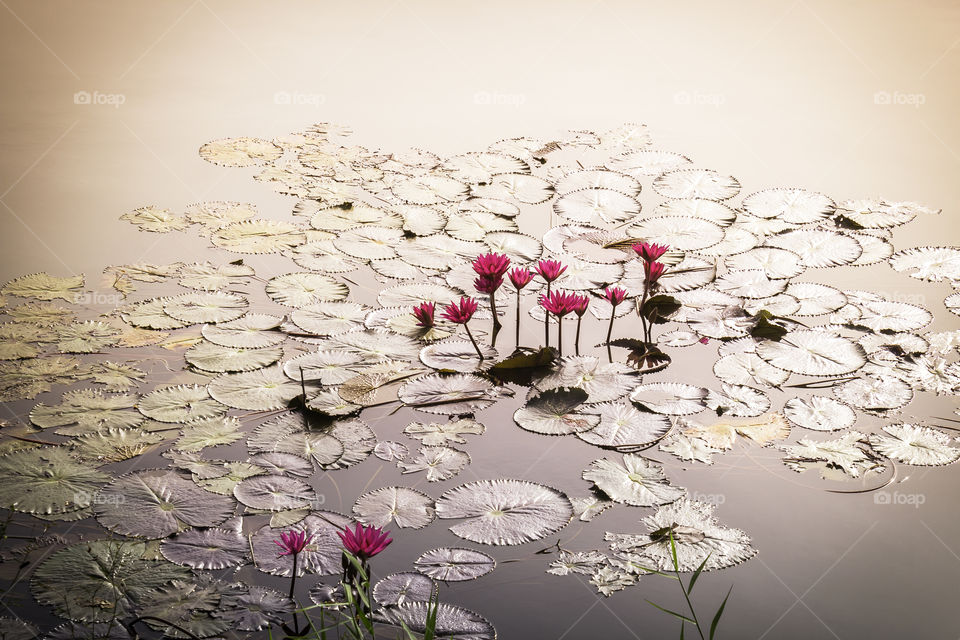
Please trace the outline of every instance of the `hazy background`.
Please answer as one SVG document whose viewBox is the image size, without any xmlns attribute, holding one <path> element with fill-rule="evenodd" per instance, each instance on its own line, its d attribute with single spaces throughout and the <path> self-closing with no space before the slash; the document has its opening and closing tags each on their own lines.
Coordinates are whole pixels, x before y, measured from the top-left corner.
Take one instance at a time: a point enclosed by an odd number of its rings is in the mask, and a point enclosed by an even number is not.
<svg viewBox="0 0 960 640">
<path fill-rule="evenodd" d="M 685 2 L 680 6 L 607 0 L 572 2 L 260 2 L 233 0 L 67 2 L 0 0 L 0 80 L 4 88 L 0 108 L 0 280 L 43 269 L 55 275 L 84 272 L 95 286 L 103 266 L 138 261 L 161 262 L 204 249 L 200 238 L 139 233 L 118 216 L 150 203 L 180 211 L 193 201 L 222 199 L 254 201 L 267 217 L 287 217 L 293 202 L 250 180 L 251 171 L 217 168 L 196 156 L 202 142 L 228 136 L 274 137 L 326 120 L 354 127 L 356 143 L 391 150 L 415 145 L 444 155 L 479 149 L 500 138 L 524 135 L 551 137 L 566 128 L 604 129 L 629 121 L 649 124 L 656 148 L 685 153 L 700 165 L 737 176 L 746 193 L 773 186 L 809 188 L 839 199 L 875 196 L 923 202 L 944 209 L 942 216 L 896 230 L 896 247 L 957 243 L 960 154 L 960 2 Z M 730 638 L 952 638 L 958 635 L 954 581 L 960 570 L 956 468 L 915 474 L 902 491 L 924 496 L 924 505 L 879 505 L 867 496 L 828 496 L 791 474 L 737 473 L 754 464 L 747 456 L 730 460 L 732 474 L 699 468 L 681 480 L 692 489 L 727 496 L 719 514 L 724 522 L 750 532 L 762 553 L 747 564 L 716 575 L 697 586 L 710 605 L 736 584 L 724 625 Z M 641 601 L 661 592 L 640 587 L 606 600 L 517 563 L 457 592 L 457 601 L 488 615 L 507 640 L 521 637 L 586 638 L 602 627 L 615 637 L 663 638 L 674 623 Z M 862 287 L 906 295 L 910 279 L 876 268 L 895 285 L 873 278 Z M 925 287 L 926 306 L 940 315 L 945 287 Z M 780 470 L 779 461 L 764 452 L 767 466 Z M 936 329 L 956 327 L 955 316 Z"/>
</svg>

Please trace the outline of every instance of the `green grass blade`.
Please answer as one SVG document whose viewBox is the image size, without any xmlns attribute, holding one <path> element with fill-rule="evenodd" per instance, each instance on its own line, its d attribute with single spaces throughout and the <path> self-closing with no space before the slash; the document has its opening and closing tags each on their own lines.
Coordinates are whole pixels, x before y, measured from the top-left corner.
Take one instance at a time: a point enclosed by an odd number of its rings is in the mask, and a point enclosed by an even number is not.
<svg viewBox="0 0 960 640">
<path fill-rule="evenodd" d="M 709 638 L 712 640 L 714 639 L 715 631 L 718 625 L 728 599 L 733 587 L 732 588 L 732 584 L 729 590 L 721 605 L 715 615 L 711 624 Z"/>
<path fill-rule="evenodd" d="M 692 592 L 694 585 L 699 577 L 711 555 L 712 555 L 712 550 L 704 559 L 697 569 L 696 569 L 689 582 L 687 589 L 687 593 L 689 594 Z"/>
<path fill-rule="evenodd" d="M 664 608 L 651 601 L 645 600 L 650 604 L 658 609 L 675 617 L 685 622 L 688 622 L 692 624 L 696 624 L 695 621 L 688 617 L 674 611 Z"/>
<path fill-rule="evenodd" d="M 670 545 L 671 549 L 671 554 L 674 565 L 674 571 L 679 573 L 679 565 L 675 542 L 672 529 L 669 534 Z"/>
</svg>

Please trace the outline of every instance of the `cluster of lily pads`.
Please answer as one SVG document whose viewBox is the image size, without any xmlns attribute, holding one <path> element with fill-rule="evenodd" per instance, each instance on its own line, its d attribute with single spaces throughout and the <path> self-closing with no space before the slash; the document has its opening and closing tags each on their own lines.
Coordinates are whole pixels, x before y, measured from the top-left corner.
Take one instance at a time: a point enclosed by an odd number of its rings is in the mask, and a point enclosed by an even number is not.
<svg viewBox="0 0 960 640">
<path fill-rule="evenodd" d="M 948 247 L 893 248 L 893 228 L 936 212 L 919 204 L 878 199 L 841 201 L 804 189 L 770 188 L 739 198 L 740 182 L 673 152 L 655 149 L 644 126 L 629 125 L 599 134 L 577 130 L 551 140 L 518 137 L 445 159 L 419 149 L 388 153 L 350 144 L 343 128 L 323 124 L 274 140 L 235 138 L 204 144 L 200 157 L 226 167 L 259 167 L 253 178 L 294 199 L 292 213 L 261 214 L 252 203 L 200 202 L 177 212 L 151 204 L 121 216 L 147 233 L 195 232 L 210 240 L 210 261 L 109 266 L 103 282 L 126 301 L 105 309 L 82 275 L 25 274 L 0 288 L 0 399 L 17 415 L 0 431 L 0 507 L 47 523 L 95 520 L 109 535 L 77 542 L 66 539 L 31 574 L 32 595 L 67 621 L 48 637 L 105 637 L 124 637 L 123 621 L 140 616 L 173 638 L 265 629 L 294 611 L 293 597 L 256 583 L 256 575 L 331 577 L 311 584 L 310 597 L 319 604 L 335 601 L 346 527 L 393 527 L 396 536 L 445 520 L 465 545 L 426 550 L 407 571 L 384 577 L 372 588 L 377 624 L 425 630 L 435 584 L 477 579 L 496 568 L 483 546 L 535 542 L 612 508 L 637 510 L 641 525 L 632 531 L 605 531 L 605 548 L 573 550 L 558 544 L 549 574 L 583 574 L 604 596 L 628 587 L 651 571 L 723 569 L 755 555 L 747 534 L 719 523 L 712 506 L 690 498 L 655 451 L 707 466 L 742 439 L 777 450 L 788 467 L 882 478 L 898 465 L 943 466 L 960 458 L 951 430 L 902 416 L 916 395 L 955 397 L 960 388 L 959 331 L 927 331 L 934 315 L 919 305 L 819 282 L 833 267 L 883 265 L 922 281 L 960 284 L 960 249 Z M 375 457 L 430 485 L 455 479 L 473 461 L 463 445 L 484 434 L 483 411 L 499 402 L 513 403 L 516 427 L 546 437 L 568 437 L 598 449 L 576 496 L 528 479 L 485 477 L 430 493 L 404 485 L 363 489 L 348 515 L 324 509 L 314 479 Z M 494 626 L 481 615 L 449 603 L 445 594 L 435 613 L 440 637 L 495 638 Z M 402 429 L 407 442 L 390 440 L 363 421 L 364 410 L 390 403 L 425 415 Z M 712 385 L 673 375 L 671 351 L 695 348 L 712 363 Z M 581 349 L 580 323 L 588 310 L 608 332 Z M 510 345 L 498 347 L 497 332 L 512 309 L 517 333 Z M 563 355 L 562 326 L 576 318 L 575 355 Z M 521 314 L 544 323 L 544 332 L 520 332 Z M 466 325 L 474 318 L 491 322 L 478 342 Z M 299 551 L 280 555 L 275 540 L 294 541 Z M 943 304 L 958 314 L 960 293 L 951 293 Z M 641 192 L 657 202 L 641 210 Z M 494 300 L 502 285 L 516 294 Z"/>
</svg>

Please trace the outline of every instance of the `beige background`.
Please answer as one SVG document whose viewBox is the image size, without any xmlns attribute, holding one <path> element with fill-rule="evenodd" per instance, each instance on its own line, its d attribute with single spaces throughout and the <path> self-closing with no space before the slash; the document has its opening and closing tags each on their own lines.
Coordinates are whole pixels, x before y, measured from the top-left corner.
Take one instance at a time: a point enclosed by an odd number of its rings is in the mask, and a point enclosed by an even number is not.
<svg viewBox="0 0 960 640">
<path fill-rule="evenodd" d="M 247 135 L 271 138 L 323 120 L 351 125 L 358 143 L 388 150 L 414 145 L 447 154 L 480 148 L 499 138 L 522 135 L 550 136 L 565 128 L 603 129 L 628 121 L 648 123 L 657 147 L 685 153 L 702 165 L 738 176 L 746 193 L 770 186 L 796 186 L 822 191 L 837 199 L 872 196 L 917 200 L 945 209 L 941 216 L 897 231 L 897 247 L 958 243 L 959 153 L 960 2 L 933 2 L 577 2 L 259 2 L 234 0 L 67 2 L 0 0 L 3 98 L 0 104 L 0 219 L 2 223 L 1 280 L 31 271 L 86 272 L 94 284 L 103 266 L 140 260 L 160 262 L 204 248 L 198 238 L 158 239 L 116 219 L 131 208 L 153 203 L 176 210 L 202 199 L 253 200 L 268 216 L 287 217 L 293 202 L 250 180 L 250 171 L 221 169 L 200 160 L 195 150 L 210 138 Z M 734 582 L 727 637 L 818 638 L 956 637 L 955 582 L 960 566 L 955 469 L 916 474 L 908 490 L 925 494 L 925 507 L 875 505 L 869 496 L 829 499 L 786 474 L 749 473 L 749 454 L 722 476 L 723 518 L 753 534 L 762 556 L 699 587 L 712 603 Z M 466 585 L 457 600 L 491 616 L 504 637 L 589 637 L 587 630 L 607 628 L 612 637 L 662 638 L 674 625 L 641 601 L 655 590 L 598 602 L 588 587 L 575 591 L 519 564 L 505 565 L 484 584 Z M 708 494 L 718 480 L 714 470 L 697 470 L 683 480 Z M 76 104 L 77 91 L 122 104 Z M 477 473 L 523 473 L 513 462 Z M 843 286 L 898 287 L 854 278 Z M 926 303 L 941 313 L 942 286 Z"/>
</svg>

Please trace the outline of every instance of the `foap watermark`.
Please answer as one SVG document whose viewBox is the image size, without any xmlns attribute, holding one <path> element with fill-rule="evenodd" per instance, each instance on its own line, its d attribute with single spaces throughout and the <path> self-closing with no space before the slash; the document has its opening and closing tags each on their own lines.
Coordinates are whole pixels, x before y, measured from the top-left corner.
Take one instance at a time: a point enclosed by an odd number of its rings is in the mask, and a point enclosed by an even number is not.
<svg viewBox="0 0 960 640">
<path fill-rule="evenodd" d="M 875 105 L 902 105 L 911 106 L 918 108 L 926 103 L 925 93 L 909 93 L 897 91 L 890 92 L 885 90 L 881 90 L 874 93 L 873 100 Z"/>
<path fill-rule="evenodd" d="M 83 90 L 74 93 L 73 98 L 74 105 L 95 105 L 112 106 L 117 109 L 126 102 L 126 95 L 119 93 L 104 93 L 95 90 L 91 92 Z"/>
<path fill-rule="evenodd" d="M 886 301 L 904 303 L 913 305 L 926 306 L 926 297 L 922 294 L 898 292 L 879 291 L 878 294 L 883 296 Z"/>
<path fill-rule="evenodd" d="M 712 106 L 717 109 L 726 102 L 725 94 L 719 93 L 708 93 L 697 91 L 688 91 L 684 90 L 674 94 L 673 99 L 674 104 L 681 105 L 699 105 Z"/>
<path fill-rule="evenodd" d="M 317 494 L 311 501 L 310 499 L 308 506 L 311 511 L 322 510 L 326 503 L 325 495 L 321 494 Z"/>
<path fill-rule="evenodd" d="M 881 505 L 905 505 L 912 506 L 917 509 L 926 502 L 925 494 L 919 493 L 904 493 L 897 491 L 890 492 L 886 491 L 879 491 L 874 494 L 874 503 Z"/>
<path fill-rule="evenodd" d="M 121 494 L 111 494 L 93 493 L 81 491 L 74 494 L 74 503 L 81 505 L 120 505 L 125 503 L 126 497 Z"/>
<path fill-rule="evenodd" d="M 694 501 L 700 502 L 717 506 L 721 505 L 725 503 L 725 495 L 718 493 L 708 493 L 694 492 L 690 494 L 690 498 Z"/>
<path fill-rule="evenodd" d="M 275 104 L 280 105 L 305 106 L 311 106 L 318 107 L 322 105 L 326 102 L 326 96 L 322 94 L 308 93 L 293 91 L 276 91 L 273 98 Z"/>
<path fill-rule="evenodd" d="M 74 295 L 73 303 L 81 305 L 111 305 L 115 306 L 120 304 L 123 300 L 122 294 L 118 293 L 84 292 Z"/>
<path fill-rule="evenodd" d="M 517 93 L 505 93 L 497 91 L 488 91 L 482 90 L 475 93 L 473 97 L 473 102 L 478 105 L 493 106 L 510 106 L 517 108 L 526 103 L 526 95 Z"/>
</svg>

